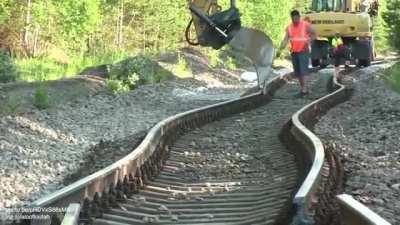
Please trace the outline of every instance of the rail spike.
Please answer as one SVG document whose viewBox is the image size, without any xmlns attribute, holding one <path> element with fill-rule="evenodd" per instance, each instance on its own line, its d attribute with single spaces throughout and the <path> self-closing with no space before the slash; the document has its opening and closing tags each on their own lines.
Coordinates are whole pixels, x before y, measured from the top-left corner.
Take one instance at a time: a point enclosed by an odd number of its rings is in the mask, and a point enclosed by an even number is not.
<svg viewBox="0 0 400 225">
<path fill-rule="evenodd" d="M 119 202 L 125 202 L 127 198 L 126 197 L 125 193 L 124 192 L 124 188 L 122 182 L 120 180 L 117 182 L 116 191 L 116 200 Z"/>
<path fill-rule="evenodd" d="M 111 207 L 115 207 L 118 206 L 116 193 L 114 184 L 111 183 L 109 187 L 108 195 L 109 197 L 109 202 Z"/>
<path fill-rule="evenodd" d="M 133 183 L 129 181 L 129 176 L 131 175 L 128 175 L 124 177 L 122 185 L 123 189 L 123 193 L 128 197 L 130 197 L 133 193 L 132 194 L 131 183 Z"/>
<path fill-rule="evenodd" d="M 102 193 L 100 202 L 101 208 L 105 211 L 107 211 L 108 210 L 110 205 L 109 202 L 109 198 L 108 193 L 104 190 Z"/>
<path fill-rule="evenodd" d="M 92 203 L 90 209 L 90 213 L 92 217 L 96 217 L 97 218 L 101 217 L 103 212 L 101 206 L 101 200 L 98 193 L 96 193 L 93 198 Z"/>
<path fill-rule="evenodd" d="M 80 223 L 85 224 L 90 224 L 91 220 L 90 208 L 90 204 L 91 204 L 89 199 L 87 198 L 85 198 L 82 205 L 83 205 L 81 209 L 79 218 Z"/>
</svg>

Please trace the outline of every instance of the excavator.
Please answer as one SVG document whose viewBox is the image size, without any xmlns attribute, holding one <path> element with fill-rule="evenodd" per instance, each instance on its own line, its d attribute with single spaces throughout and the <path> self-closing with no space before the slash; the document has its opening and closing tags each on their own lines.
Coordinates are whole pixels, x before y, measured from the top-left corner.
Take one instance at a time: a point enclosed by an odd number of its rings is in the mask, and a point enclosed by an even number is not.
<svg viewBox="0 0 400 225">
<path fill-rule="evenodd" d="M 373 35 L 373 18 L 378 15 L 379 3 L 377 0 L 313 0 L 311 6 L 311 11 L 305 14 L 304 19 L 310 21 L 318 36 L 318 40 L 313 42 L 311 48 L 311 56 L 312 66 L 326 67 L 330 62 L 330 54 L 332 47 L 332 42 L 335 37 L 340 37 L 345 45 L 349 50 L 346 59 L 341 59 L 341 63 L 347 60 L 360 67 L 368 67 L 374 59 L 375 53 Z"/>
<path fill-rule="evenodd" d="M 379 4 L 377 0 L 312 0 L 311 7 L 311 11 L 307 12 L 303 18 L 311 23 L 316 31 L 319 38 L 311 43 L 311 62 L 314 67 L 319 66 L 323 68 L 332 63 L 332 42 L 334 38 L 339 36 L 343 41 L 344 45 L 349 48 L 349 56 L 342 60 L 342 62 L 349 59 L 355 64 L 359 66 L 369 66 L 374 58 L 375 54 L 372 29 L 372 18 L 377 16 Z M 197 45 L 219 49 L 228 44 L 234 49 L 241 52 L 253 62 L 257 72 L 259 88 L 262 88 L 271 76 L 271 68 L 275 54 L 275 50 L 271 39 L 262 32 L 254 29 L 243 27 L 241 25 L 239 10 L 236 6 L 236 0 L 231 0 L 229 8 L 224 10 L 219 6 L 217 0 L 189 0 L 189 8 L 192 14 L 192 18 L 189 23 L 185 34 L 187 42 L 192 45 Z M 192 39 L 190 31 L 193 24 L 197 36 Z"/>
<path fill-rule="evenodd" d="M 240 52 L 254 63 L 258 79 L 258 85 L 260 89 L 265 88 L 265 85 L 271 77 L 272 65 L 275 54 L 275 50 L 271 39 L 261 31 L 250 28 L 242 27 L 238 8 L 236 6 L 236 0 L 230 0 L 230 8 L 223 10 L 218 4 L 217 0 L 189 0 L 189 8 L 192 14 L 192 18 L 187 27 L 185 34 L 187 42 L 192 45 L 197 45 L 219 49 L 226 45 L 230 45 L 234 49 Z M 191 38 L 191 30 L 193 24 L 196 34 L 195 38 Z"/>
</svg>

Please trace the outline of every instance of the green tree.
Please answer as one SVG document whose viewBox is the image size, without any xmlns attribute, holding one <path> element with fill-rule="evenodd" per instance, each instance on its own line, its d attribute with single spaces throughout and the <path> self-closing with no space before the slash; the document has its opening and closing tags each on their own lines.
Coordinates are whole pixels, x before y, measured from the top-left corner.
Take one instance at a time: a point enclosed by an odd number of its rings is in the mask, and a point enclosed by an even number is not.
<svg viewBox="0 0 400 225">
<path fill-rule="evenodd" d="M 386 1 L 381 1 L 378 15 L 376 17 L 372 17 L 373 23 L 373 32 L 375 44 L 375 48 L 377 52 L 382 53 L 388 51 L 390 47 L 388 41 L 387 37 L 388 29 L 387 25 L 384 19 L 383 20 L 383 16 L 386 11 Z"/>
<path fill-rule="evenodd" d="M 387 3 L 387 10 L 383 15 L 384 20 L 385 20 L 388 25 L 389 29 L 389 35 L 391 38 L 390 37 L 389 41 L 396 49 L 400 50 L 400 0 L 388 0 Z"/>
<path fill-rule="evenodd" d="M 269 0 L 255 0 L 253 1 L 237 1 L 237 5 L 240 11 L 241 15 L 242 24 L 245 26 L 255 28 L 260 30 L 264 32 L 269 35 L 275 44 L 278 44 L 284 35 L 284 28 L 288 25 L 290 18 L 289 13 L 295 6 L 296 1 L 294 0 L 283 1 Z M 230 0 L 224 0 L 220 2 L 224 7 L 228 7 Z"/>
<path fill-rule="evenodd" d="M 303 12 L 308 12 L 311 7 L 312 0 L 295 0 L 295 7 L 293 7 Z"/>
<path fill-rule="evenodd" d="M 32 57 L 34 58 L 43 57 L 43 64 L 48 63 L 45 59 L 51 59 L 54 66 L 60 66 L 65 71 L 70 70 L 63 65 L 73 66 L 80 65 L 79 61 L 88 58 L 105 58 L 102 56 L 144 53 L 156 53 L 168 50 L 175 50 L 186 45 L 184 39 L 184 32 L 191 15 L 188 6 L 188 1 L 142 0 L 84 0 L 0 0 L 0 47 L 10 48 L 20 58 Z M 237 1 L 242 17 L 243 25 L 261 30 L 268 34 L 276 44 L 283 38 L 285 26 L 290 22 L 289 11 L 294 8 L 305 8 L 308 0 L 290 0 L 286 1 L 266 0 L 255 0 L 253 1 Z M 229 6 L 230 0 L 218 0 L 225 10 Z M 37 63 L 41 59 L 33 59 L 35 68 Z"/>
<path fill-rule="evenodd" d="M 0 25 L 2 25 L 10 16 L 11 1 L 9 0 L 2 0 L 0 3 Z"/>
<path fill-rule="evenodd" d="M 55 4 L 59 14 L 57 19 L 62 37 L 62 39 L 67 46 L 72 49 L 80 51 L 85 48 L 87 40 L 90 34 L 96 31 L 101 18 L 100 9 L 100 2 L 97 0 L 84 1 L 78 0 L 57 0 Z"/>
</svg>

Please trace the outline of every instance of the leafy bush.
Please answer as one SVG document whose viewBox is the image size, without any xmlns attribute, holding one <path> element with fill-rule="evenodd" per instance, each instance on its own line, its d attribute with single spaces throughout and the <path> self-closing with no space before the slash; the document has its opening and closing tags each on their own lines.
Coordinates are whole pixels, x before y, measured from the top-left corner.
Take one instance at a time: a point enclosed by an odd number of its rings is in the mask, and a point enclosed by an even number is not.
<svg viewBox="0 0 400 225">
<path fill-rule="evenodd" d="M 34 96 L 33 102 L 34 106 L 38 108 L 39 109 L 47 109 L 50 105 L 50 103 L 49 98 L 47 90 L 43 84 L 39 84 L 39 85 L 36 89 Z"/>
<path fill-rule="evenodd" d="M 5 53 L 1 51 L 0 52 L 0 83 L 2 83 L 11 82 L 16 80 L 18 75 L 15 65 L 11 58 Z"/>
<path fill-rule="evenodd" d="M 215 50 L 211 50 L 207 52 L 207 55 L 209 59 L 210 65 L 213 68 L 217 68 L 217 67 L 221 66 L 222 62 L 220 58 L 219 52 Z"/>
<path fill-rule="evenodd" d="M 155 62 L 144 56 L 137 56 L 128 58 L 120 62 L 110 66 L 108 83 L 111 90 L 125 90 L 126 88 L 133 89 L 138 85 L 145 84 L 157 83 L 164 80 L 171 78 L 173 76 L 171 73 L 164 69 Z"/>
<path fill-rule="evenodd" d="M 233 58 L 231 57 L 229 57 L 225 62 L 225 67 L 228 69 L 233 70 L 237 69 L 236 65 Z"/>
<path fill-rule="evenodd" d="M 175 71 L 177 75 L 178 76 L 182 78 L 185 75 L 190 73 L 189 65 L 188 64 L 184 57 L 179 54 L 178 57 L 178 61 L 176 67 L 176 71 Z"/>
<path fill-rule="evenodd" d="M 120 80 L 112 79 L 107 79 L 106 81 L 106 85 L 109 90 L 115 94 L 123 93 L 124 92 L 128 92 L 130 89 L 128 85 L 124 84 L 124 82 Z"/>
<path fill-rule="evenodd" d="M 399 92 L 400 92 L 400 63 L 396 63 L 395 65 L 385 70 L 385 78 L 388 84 L 394 89 Z"/>
<path fill-rule="evenodd" d="M 116 79 L 120 80 L 129 85 L 132 90 L 136 84 L 142 84 L 149 83 L 150 79 L 154 74 L 154 68 L 153 62 L 146 58 L 141 56 L 131 57 L 111 66 L 109 76 L 112 79 Z M 133 78 L 137 81 L 139 81 L 132 84 L 129 80 Z"/>
</svg>

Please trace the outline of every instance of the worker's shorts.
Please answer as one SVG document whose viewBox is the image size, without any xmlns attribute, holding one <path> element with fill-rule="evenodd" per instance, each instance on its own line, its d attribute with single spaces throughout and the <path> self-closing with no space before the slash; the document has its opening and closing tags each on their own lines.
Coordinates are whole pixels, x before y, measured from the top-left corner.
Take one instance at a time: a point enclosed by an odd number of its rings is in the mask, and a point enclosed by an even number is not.
<svg viewBox="0 0 400 225">
<path fill-rule="evenodd" d="M 344 62 L 341 61 L 345 60 L 345 61 L 350 59 L 350 50 L 345 46 L 341 47 L 336 49 L 334 49 L 333 53 L 334 63 L 335 67 L 341 66 L 339 65 Z"/>
<path fill-rule="evenodd" d="M 295 76 L 302 76 L 309 75 L 309 62 L 310 56 L 309 52 L 300 52 L 298 53 L 293 53 L 291 54 L 292 58 L 292 62 Z"/>
</svg>

